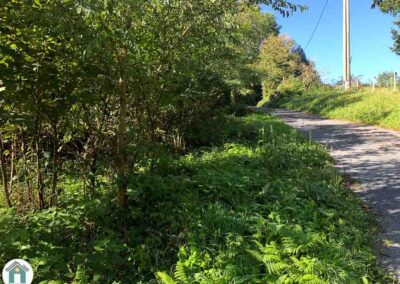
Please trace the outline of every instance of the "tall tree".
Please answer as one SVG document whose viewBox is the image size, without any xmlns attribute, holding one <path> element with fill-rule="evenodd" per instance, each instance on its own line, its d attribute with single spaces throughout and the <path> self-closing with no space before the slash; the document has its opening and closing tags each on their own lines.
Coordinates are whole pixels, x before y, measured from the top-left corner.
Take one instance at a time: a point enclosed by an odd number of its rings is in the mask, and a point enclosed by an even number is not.
<svg viewBox="0 0 400 284">
<path fill-rule="evenodd" d="M 264 83 L 264 87 L 274 91 L 283 80 L 296 75 L 300 62 L 300 56 L 293 51 L 295 44 L 293 40 L 286 36 L 270 36 L 263 44 L 261 50 L 258 68 L 263 74 Z"/>
<path fill-rule="evenodd" d="M 375 0 L 373 5 L 378 5 L 383 12 L 391 14 L 396 18 L 394 22 L 395 26 L 396 27 L 392 29 L 392 33 L 394 41 L 393 51 L 397 54 L 400 55 L 400 21 L 399 17 L 400 11 L 400 2 L 396 0 Z"/>
</svg>

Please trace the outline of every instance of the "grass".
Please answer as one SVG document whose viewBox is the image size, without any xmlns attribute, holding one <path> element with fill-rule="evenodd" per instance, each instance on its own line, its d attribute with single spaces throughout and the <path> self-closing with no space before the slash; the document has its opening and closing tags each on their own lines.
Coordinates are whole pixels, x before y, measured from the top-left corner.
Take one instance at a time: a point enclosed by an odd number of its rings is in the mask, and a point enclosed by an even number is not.
<svg viewBox="0 0 400 284">
<path fill-rule="evenodd" d="M 309 142 L 293 129 L 270 115 L 255 114 L 240 118 L 233 118 L 221 134 L 226 142 L 211 148 L 202 148 L 182 156 L 165 157 L 154 170 L 132 175 L 129 182 L 130 212 L 118 212 L 113 206 L 106 189 L 98 199 L 86 200 L 79 193 L 79 186 L 71 182 L 65 194 L 63 208 L 32 212 L 25 217 L 4 208 L 0 213 L 0 262 L 22 257 L 30 261 L 36 271 L 36 283 L 273 283 L 385 283 L 385 279 L 377 266 L 371 238 L 376 234 L 375 219 L 363 211 L 361 201 L 346 187 L 342 178 L 333 167 L 332 160 L 323 147 Z"/>
<path fill-rule="evenodd" d="M 364 91 L 346 93 L 339 91 L 315 91 L 301 95 L 291 96 L 287 96 L 278 101 L 275 106 L 313 113 L 322 115 L 326 117 L 346 120 L 374 125 L 389 129 L 400 130 L 400 93 L 395 94 L 388 89 L 378 89 L 373 92 L 369 89 Z"/>
</svg>

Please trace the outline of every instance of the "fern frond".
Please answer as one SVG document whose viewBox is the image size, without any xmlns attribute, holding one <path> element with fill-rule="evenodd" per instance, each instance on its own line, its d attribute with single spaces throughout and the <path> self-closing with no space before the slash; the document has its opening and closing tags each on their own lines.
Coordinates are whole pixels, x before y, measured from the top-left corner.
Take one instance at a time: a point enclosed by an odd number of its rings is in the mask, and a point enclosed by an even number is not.
<svg viewBox="0 0 400 284">
<path fill-rule="evenodd" d="M 257 260 L 262 263 L 264 263 L 264 259 L 262 254 L 260 252 L 252 250 L 247 250 L 247 252 Z"/>
<path fill-rule="evenodd" d="M 321 279 L 317 276 L 312 274 L 304 274 L 299 280 L 300 283 L 318 284 L 326 284 L 327 282 Z"/>
<path fill-rule="evenodd" d="M 271 274 L 278 274 L 283 270 L 289 266 L 286 263 L 282 262 L 272 262 L 268 261 L 264 263 L 267 271 Z"/>
<path fill-rule="evenodd" d="M 188 283 L 189 282 L 188 279 L 186 272 L 185 267 L 183 262 L 179 261 L 176 266 L 174 275 L 176 279 L 184 283 Z"/>
<path fill-rule="evenodd" d="M 157 272 L 156 274 L 158 282 L 161 284 L 178 284 L 172 277 L 165 272 Z"/>
<path fill-rule="evenodd" d="M 289 266 L 289 265 L 281 261 L 280 257 L 276 255 L 273 255 L 263 254 L 257 251 L 251 250 L 247 250 L 249 254 L 255 258 L 255 259 L 264 264 L 265 267 L 269 274 L 278 274 L 283 270 Z"/>
</svg>

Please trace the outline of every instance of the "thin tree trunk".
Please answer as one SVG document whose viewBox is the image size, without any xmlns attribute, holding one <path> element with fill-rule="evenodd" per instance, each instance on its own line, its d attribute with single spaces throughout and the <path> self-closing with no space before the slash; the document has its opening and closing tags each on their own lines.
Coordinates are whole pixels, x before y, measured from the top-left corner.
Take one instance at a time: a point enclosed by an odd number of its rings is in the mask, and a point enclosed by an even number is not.
<svg viewBox="0 0 400 284">
<path fill-rule="evenodd" d="M 92 159 L 90 165 L 90 177 L 89 175 L 92 196 L 93 195 L 95 195 L 96 191 L 96 179 L 98 164 L 98 152 L 100 141 L 99 134 L 100 136 L 103 131 L 103 130 L 107 114 L 107 107 L 108 103 L 106 97 L 106 96 L 102 99 L 103 105 L 102 117 L 97 127 L 97 134 L 92 134 L 96 136 L 94 136 L 93 148 Z M 94 133 L 93 130 L 92 133 Z"/>
<path fill-rule="evenodd" d="M 118 120 L 117 153 L 117 164 L 118 186 L 118 204 L 121 209 L 127 208 L 127 193 L 126 170 L 126 159 L 125 155 L 126 143 L 126 106 L 127 102 L 126 87 L 125 88 L 126 82 L 121 82 L 121 89 L 119 101 L 120 108 Z"/>
<path fill-rule="evenodd" d="M 37 187 L 38 195 L 39 209 L 41 210 L 45 208 L 44 191 L 44 186 L 42 178 L 41 168 L 40 165 L 40 148 L 38 139 L 37 137 L 35 142 L 36 160 L 36 173 Z"/>
<path fill-rule="evenodd" d="M 16 157 L 17 141 L 17 136 L 15 136 L 13 141 L 11 144 L 11 151 L 10 168 L 10 173 L 9 188 L 10 192 L 12 191 L 13 187 L 13 183 L 15 172 L 15 161 Z"/>
<path fill-rule="evenodd" d="M 9 185 L 7 175 L 7 169 L 6 162 L 4 158 L 4 148 L 2 139 L 0 136 L 0 167 L 2 179 L 4 194 L 8 207 L 12 207 L 11 197 L 10 196 Z"/>
<path fill-rule="evenodd" d="M 41 90 L 37 88 L 36 93 L 36 104 L 39 108 L 36 114 L 35 121 L 35 128 L 34 137 L 32 143 L 32 149 L 35 149 L 36 163 L 36 186 L 38 197 L 38 204 L 39 210 L 45 209 L 45 201 L 44 194 L 45 196 L 44 189 L 45 191 L 41 170 L 40 159 L 41 149 L 40 145 L 41 139 L 40 140 L 41 128 L 41 119 L 40 115 L 41 101 Z"/>
<path fill-rule="evenodd" d="M 40 159 L 41 148 L 40 147 L 40 139 L 41 125 L 40 118 L 38 117 L 36 118 L 35 127 L 36 132 L 34 138 L 32 148 L 36 149 L 35 150 L 36 166 L 36 186 L 38 197 L 38 206 L 40 210 L 44 209 L 45 207 L 44 191 L 44 187 L 41 170 Z"/>
<path fill-rule="evenodd" d="M 52 161 L 52 189 L 51 206 L 55 206 L 57 202 L 58 196 L 57 186 L 58 182 L 58 165 L 59 161 L 58 152 L 58 138 L 57 131 L 56 127 L 54 127 L 53 142 L 53 151 L 52 156 L 53 154 Z"/>
<path fill-rule="evenodd" d="M 127 188 L 127 163 L 125 154 L 127 145 L 126 137 L 127 119 L 127 80 L 126 76 L 121 75 L 119 82 L 119 108 L 118 123 L 117 142 L 116 165 L 117 169 L 118 185 L 118 204 L 119 208 L 123 209 L 127 209 L 128 205 Z M 124 46 L 124 52 L 123 56 L 124 64 L 127 59 L 128 48 Z M 121 65 L 121 68 L 125 67 Z"/>
<path fill-rule="evenodd" d="M 88 148 L 91 148 L 91 152 L 90 150 L 88 150 L 89 156 L 88 154 L 89 164 L 89 173 L 88 178 L 89 180 L 90 194 L 92 198 L 95 194 L 96 188 L 96 183 L 97 163 L 97 159 L 98 157 L 97 150 L 99 139 L 96 135 L 94 131 L 91 131 L 92 135 L 93 135 L 93 139 L 89 140 L 90 141 L 89 146 Z M 101 126 L 98 128 L 98 132 L 102 131 L 102 127 Z M 92 140 L 94 141 L 92 143 L 91 140 Z"/>
<path fill-rule="evenodd" d="M 33 204 L 32 186 L 31 185 L 29 178 L 28 157 L 27 159 L 27 155 L 26 152 L 27 150 L 26 145 L 24 141 L 24 137 L 22 137 L 22 144 L 23 154 L 22 152 L 24 163 L 24 179 L 27 187 L 28 193 L 28 199 L 31 204 Z"/>
<path fill-rule="evenodd" d="M 89 178 L 90 180 L 91 194 L 95 194 L 96 188 L 96 180 L 97 162 L 97 155 L 96 150 L 95 148 L 93 155 L 90 167 L 90 174 Z"/>
<path fill-rule="evenodd" d="M 86 176 L 85 173 L 82 173 L 82 170 L 81 172 L 83 177 L 83 189 L 84 197 L 86 198 L 88 196 L 87 193 Z"/>
</svg>

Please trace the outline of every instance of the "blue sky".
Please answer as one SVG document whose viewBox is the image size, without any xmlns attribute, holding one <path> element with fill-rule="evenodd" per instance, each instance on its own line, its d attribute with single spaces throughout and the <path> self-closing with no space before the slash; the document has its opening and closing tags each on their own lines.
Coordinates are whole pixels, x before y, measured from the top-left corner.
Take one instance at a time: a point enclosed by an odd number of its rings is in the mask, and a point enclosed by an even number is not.
<svg viewBox="0 0 400 284">
<path fill-rule="evenodd" d="M 382 13 L 377 9 L 371 9 L 371 4 L 372 0 L 350 0 L 351 18 L 351 42 L 352 64 L 352 74 L 358 75 L 362 75 L 361 80 L 368 81 L 381 72 L 395 70 L 400 73 L 400 56 L 395 55 L 390 49 L 393 42 L 390 31 L 393 26 L 393 17 Z M 328 83 L 342 78 L 342 0 L 330 0 L 327 7 L 324 15 L 311 43 L 306 51 L 307 56 L 312 60 L 316 62 L 317 67 L 324 81 Z M 281 27 L 281 33 L 289 35 L 292 38 L 300 45 L 305 46 L 316 24 L 325 3 L 323 0 L 299 0 L 291 2 L 307 5 L 309 9 L 303 13 L 297 12 L 288 18 L 284 18 L 274 12 Z M 269 11 L 271 10 L 262 5 L 262 11 Z"/>
</svg>

